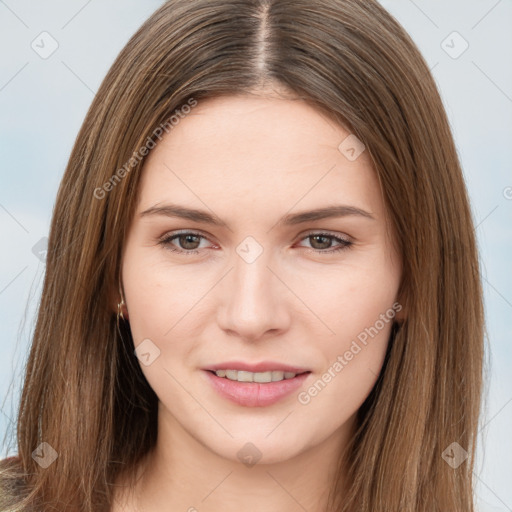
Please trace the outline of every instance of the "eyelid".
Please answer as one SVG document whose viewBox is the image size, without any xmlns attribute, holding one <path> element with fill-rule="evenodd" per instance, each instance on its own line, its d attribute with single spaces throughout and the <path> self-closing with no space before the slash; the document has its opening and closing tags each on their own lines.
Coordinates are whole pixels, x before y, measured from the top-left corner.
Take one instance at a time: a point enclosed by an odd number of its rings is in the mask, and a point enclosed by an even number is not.
<svg viewBox="0 0 512 512">
<path fill-rule="evenodd" d="M 171 239 L 175 239 L 181 235 L 191 235 L 199 237 L 206 240 L 215 245 L 210 239 L 210 236 L 199 230 L 191 229 L 184 229 L 180 230 L 172 231 L 166 233 L 160 237 L 158 237 L 157 241 L 165 245 L 165 241 L 170 241 Z M 193 253 L 193 249 L 188 251 L 184 251 L 186 252 Z M 177 249 L 178 251 L 181 249 Z"/>
<path fill-rule="evenodd" d="M 306 231 L 299 234 L 296 238 L 297 241 L 300 241 L 305 238 L 309 236 L 319 235 L 323 235 L 341 239 L 347 242 L 353 242 L 354 238 L 344 233 L 333 232 L 329 230 L 315 229 L 311 229 Z M 163 234 L 158 240 L 167 239 L 173 236 L 181 234 L 190 234 L 202 237 L 210 241 L 210 236 L 200 230 L 192 229 L 183 229 L 181 230 L 171 231 Z"/>
<path fill-rule="evenodd" d="M 303 233 L 299 237 L 298 243 L 311 237 L 326 237 L 332 239 L 333 242 L 339 244 L 324 250 L 301 246 L 300 247 L 315 255 L 319 255 L 322 257 L 327 257 L 338 254 L 349 249 L 354 246 L 354 242 L 351 238 L 344 234 L 337 233 L 333 233 L 329 231 L 318 230 L 314 230 Z"/>
<path fill-rule="evenodd" d="M 298 237 L 299 241 L 309 236 L 317 236 L 322 235 L 331 237 L 341 239 L 346 242 L 353 243 L 354 239 L 348 235 L 344 233 L 333 232 L 329 230 L 316 229 L 312 229 L 301 233 Z"/>
</svg>

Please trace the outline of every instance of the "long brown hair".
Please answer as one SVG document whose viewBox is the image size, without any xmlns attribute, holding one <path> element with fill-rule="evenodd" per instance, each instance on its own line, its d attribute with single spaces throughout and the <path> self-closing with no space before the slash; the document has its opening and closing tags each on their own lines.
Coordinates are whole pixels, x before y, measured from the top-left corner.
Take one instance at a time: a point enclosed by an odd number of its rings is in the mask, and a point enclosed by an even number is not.
<svg viewBox="0 0 512 512">
<path fill-rule="evenodd" d="M 484 322 L 477 250 L 470 207 L 458 157 L 443 105 L 428 66 L 404 28 L 374 0 L 169 0 L 141 26 L 119 55 L 99 89 L 79 133 L 60 186 L 52 218 L 43 291 L 25 377 L 17 423 L 18 457 L 2 463 L 0 510 L 108 511 L 112 504 L 112 485 L 123 470 L 131 471 L 156 442 L 157 399 L 142 373 L 135 357 L 129 328 L 122 322 L 118 332 L 112 304 L 118 303 L 121 249 L 133 215 L 144 158 L 135 158 L 140 148 L 157 139 L 157 130 L 182 106 L 208 97 L 249 93 L 271 83 L 277 83 L 341 123 L 366 144 L 377 174 L 403 260 L 401 291 L 408 317 L 400 329 L 392 331 L 386 363 L 374 389 L 359 411 L 358 431 L 342 464 L 348 467 L 350 490 L 342 496 L 339 478 L 332 490 L 332 510 L 370 512 L 473 511 L 472 475 L 481 396 Z M 31 454 L 44 441 L 56 450 L 59 457 L 47 468 L 40 467 Z M 454 469 L 442 454 L 455 442 L 468 452 L 468 459 Z"/>
</svg>

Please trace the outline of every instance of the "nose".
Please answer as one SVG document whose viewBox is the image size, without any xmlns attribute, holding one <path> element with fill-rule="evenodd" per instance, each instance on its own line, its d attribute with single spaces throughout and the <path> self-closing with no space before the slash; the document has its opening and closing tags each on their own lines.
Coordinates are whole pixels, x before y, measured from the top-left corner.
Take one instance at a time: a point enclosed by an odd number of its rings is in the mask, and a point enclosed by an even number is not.
<svg viewBox="0 0 512 512">
<path fill-rule="evenodd" d="M 239 337 L 248 341 L 255 341 L 268 337 L 274 337 L 288 329 L 290 324 L 291 314 L 288 304 L 290 294 L 283 283 L 286 279 L 276 277 L 276 273 L 265 251 L 254 261 L 249 263 L 237 255 L 234 259 L 233 268 L 223 281 L 220 291 L 222 297 L 221 306 L 218 310 L 217 320 L 220 327 L 230 335 Z"/>
</svg>

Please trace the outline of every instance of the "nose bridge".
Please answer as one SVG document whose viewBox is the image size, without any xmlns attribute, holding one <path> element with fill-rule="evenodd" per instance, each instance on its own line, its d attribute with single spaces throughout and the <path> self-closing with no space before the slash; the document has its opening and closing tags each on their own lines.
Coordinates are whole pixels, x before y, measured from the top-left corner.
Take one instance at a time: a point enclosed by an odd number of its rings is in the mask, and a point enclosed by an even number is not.
<svg viewBox="0 0 512 512">
<path fill-rule="evenodd" d="M 268 267 L 273 268 L 271 251 L 266 251 L 253 237 L 248 237 L 236 249 L 237 254 L 233 258 L 233 269 L 227 277 L 223 290 L 223 305 L 219 314 L 219 322 L 222 328 L 228 330 L 236 332 L 242 337 L 255 340 L 269 330 L 281 330 L 285 327 L 289 317 L 286 311 L 285 303 L 286 299 L 282 284 Z"/>
</svg>

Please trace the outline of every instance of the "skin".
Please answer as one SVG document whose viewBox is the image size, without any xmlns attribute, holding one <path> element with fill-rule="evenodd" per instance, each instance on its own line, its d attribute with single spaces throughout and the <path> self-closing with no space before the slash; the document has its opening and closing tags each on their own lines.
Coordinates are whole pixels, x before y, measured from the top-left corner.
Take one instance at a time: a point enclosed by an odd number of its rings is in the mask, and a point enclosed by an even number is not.
<svg viewBox="0 0 512 512">
<path fill-rule="evenodd" d="M 130 493 L 118 491 L 114 510 L 151 512 L 165 510 L 200 511 L 325 511 L 328 490 L 341 452 L 354 432 L 356 412 L 369 394 L 382 367 L 392 323 L 388 322 L 306 406 L 298 401 L 298 393 L 311 387 L 350 347 L 359 334 L 372 325 L 398 300 L 401 267 L 378 182 L 367 150 L 352 162 L 337 148 L 350 133 L 301 100 L 293 100 L 268 92 L 203 100 L 150 152 L 143 169 L 139 202 L 123 250 L 122 276 L 126 309 L 136 347 L 148 337 L 161 353 L 149 366 L 140 366 L 159 399 L 158 444 L 139 467 L 140 480 Z M 269 407 L 245 407 L 224 399 L 210 386 L 202 367 L 235 359 L 249 362 L 276 361 L 312 370 L 301 389 Z M 276 223 L 283 215 L 327 206 L 348 204 L 369 212 L 374 218 L 352 215 L 281 226 Z M 219 216 L 230 228 L 161 215 L 140 215 L 146 208 L 172 202 Z M 264 251 L 253 263 L 246 262 L 235 250 L 248 235 L 254 238 Z M 244 466 L 236 454 L 250 441 L 262 455 L 256 465 Z M 176 239 L 164 246 L 159 240 L 179 230 L 198 232 L 206 238 Z M 350 240 L 352 246 L 333 253 L 341 244 L 334 239 L 307 236 L 321 231 Z M 196 250 L 199 254 L 179 254 L 168 249 Z"/>
</svg>

